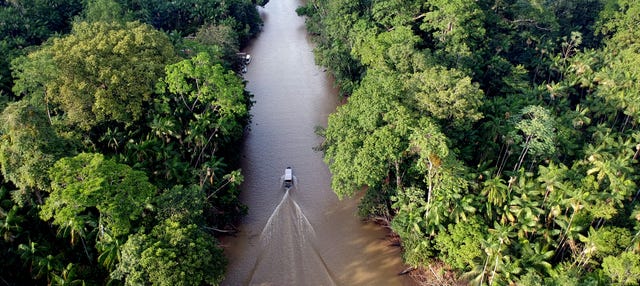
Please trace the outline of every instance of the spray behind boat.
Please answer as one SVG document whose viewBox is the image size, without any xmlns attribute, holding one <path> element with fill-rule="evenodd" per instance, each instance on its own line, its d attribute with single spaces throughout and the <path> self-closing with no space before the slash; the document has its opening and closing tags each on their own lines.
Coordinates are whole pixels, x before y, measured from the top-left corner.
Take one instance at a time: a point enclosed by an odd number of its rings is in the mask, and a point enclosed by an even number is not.
<svg viewBox="0 0 640 286">
<path fill-rule="evenodd" d="M 297 179 L 293 174 L 292 167 L 287 167 L 281 177 L 280 183 L 284 191 L 283 197 L 269 217 L 260 235 L 261 250 L 258 255 L 252 269 L 244 283 L 248 285 L 273 285 L 282 280 L 276 285 L 308 285 L 311 281 L 313 285 L 336 285 L 334 276 L 327 265 L 316 245 L 316 233 L 311 223 L 303 212 L 302 208 L 294 199 L 291 190 L 299 187 Z"/>
</svg>

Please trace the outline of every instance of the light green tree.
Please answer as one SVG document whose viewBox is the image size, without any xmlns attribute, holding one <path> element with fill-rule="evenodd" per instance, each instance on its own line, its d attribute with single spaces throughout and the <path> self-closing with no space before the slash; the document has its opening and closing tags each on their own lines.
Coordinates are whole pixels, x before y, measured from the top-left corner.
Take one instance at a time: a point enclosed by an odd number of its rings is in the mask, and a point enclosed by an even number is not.
<svg viewBox="0 0 640 286">
<path fill-rule="evenodd" d="M 46 88 L 45 97 L 46 101 L 56 105 L 56 111 L 65 118 L 65 123 L 87 129 L 99 122 L 113 120 L 127 124 L 140 118 L 143 112 L 143 104 L 151 99 L 155 84 L 162 75 L 164 66 L 174 60 L 173 47 L 166 35 L 145 24 L 134 22 L 124 24 L 99 22 L 81 22 L 74 25 L 71 35 L 54 39 L 52 43 L 35 52 L 50 55 L 50 57 L 32 57 L 47 60 L 46 64 L 54 64 L 52 78 L 44 78 L 40 84 Z M 18 74 L 18 78 L 25 77 Z"/>
<path fill-rule="evenodd" d="M 549 156 L 554 154 L 556 150 L 555 143 L 556 134 L 555 121 L 554 117 L 548 110 L 541 106 L 530 105 L 522 109 L 521 112 L 512 118 L 515 124 L 515 128 L 511 136 L 518 145 L 522 148 L 517 162 L 514 167 L 514 171 L 520 168 L 527 154 L 534 156 Z"/>
<path fill-rule="evenodd" d="M 618 256 L 608 256 L 604 258 L 602 264 L 604 273 L 610 277 L 613 282 L 622 285 L 638 285 L 640 281 L 640 255 L 633 252 L 624 252 Z"/>
<path fill-rule="evenodd" d="M 486 226 L 484 226 L 482 221 L 475 217 L 465 222 L 461 222 L 456 224 L 448 224 L 446 232 L 441 232 L 435 237 L 436 243 L 436 247 L 440 252 L 439 257 L 449 265 L 459 270 L 467 270 L 473 265 L 473 261 L 482 256 L 481 242 L 486 234 Z"/>
<path fill-rule="evenodd" d="M 139 219 L 155 191 L 155 187 L 149 183 L 146 176 L 143 172 L 134 170 L 126 165 L 117 163 L 113 160 L 105 159 L 102 154 L 82 153 L 76 156 L 64 158 L 55 163 L 50 172 L 51 186 L 51 192 L 40 212 L 42 219 L 47 220 L 53 219 L 53 223 L 71 234 L 71 241 L 75 241 L 77 234 L 83 239 L 89 232 L 97 231 L 99 239 L 105 233 L 115 237 L 127 235 L 134 230 L 134 222 Z"/>
<path fill-rule="evenodd" d="M 140 285 L 148 283 L 155 285 L 199 285 L 206 284 L 217 285 L 222 281 L 226 260 L 221 249 L 217 244 L 215 238 L 203 231 L 196 224 L 184 224 L 172 217 L 161 222 L 153 228 L 150 234 L 139 233 L 131 236 L 122 248 L 122 259 L 116 270 L 110 274 L 112 278 L 123 280 L 126 285 Z"/>
<path fill-rule="evenodd" d="M 413 74 L 408 82 L 407 89 L 413 92 L 420 111 L 429 114 L 430 116 L 443 122 L 443 126 L 450 125 L 459 129 L 468 129 L 475 122 L 482 118 L 482 114 L 479 110 L 482 104 L 484 98 L 484 94 L 477 83 L 472 83 L 471 78 L 459 71 L 454 69 L 446 69 L 439 67 L 435 67 L 422 72 Z"/>
<path fill-rule="evenodd" d="M 248 97 L 245 93 L 242 79 L 230 71 L 224 69 L 221 65 L 214 63 L 208 53 L 200 53 L 194 57 L 166 67 L 166 76 L 158 86 L 160 91 L 172 94 L 179 103 L 179 108 L 189 113 L 194 117 L 189 122 L 189 127 L 196 138 L 190 139 L 200 150 L 206 148 L 213 138 L 218 136 L 229 137 L 238 136 L 243 132 L 242 124 L 248 113 Z M 209 134 L 204 134 L 206 130 L 210 130 Z"/>
</svg>

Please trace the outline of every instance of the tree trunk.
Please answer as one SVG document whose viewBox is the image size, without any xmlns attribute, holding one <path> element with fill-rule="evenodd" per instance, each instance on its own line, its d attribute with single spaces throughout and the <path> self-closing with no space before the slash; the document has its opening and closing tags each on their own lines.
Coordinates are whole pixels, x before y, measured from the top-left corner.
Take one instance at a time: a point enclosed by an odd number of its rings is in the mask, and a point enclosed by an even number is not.
<svg viewBox="0 0 640 286">
<path fill-rule="evenodd" d="M 489 285 L 492 285 L 495 274 L 497 269 L 499 256 L 496 255 L 496 260 L 494 266 L 494 268 L 492 272 L 491 276 L 488 282 Z"/>
<path fill-rule="evenodd" d="M 402 189 L 402 182 L 400 172 L 399 162 L 397 159 L 395 162 L 396 181 L 396 185 L 397 189 Z"/>
<path fill-rule="evenodd" d="M 429 213 L 430 211 L 430 205 L 432 194 L 433 185 L 432 184 L 432 168 L 433 166 L 431 162 L 429 162 L 429 170 L 427 175 L 428 181 L 428 185 L 427 204 L 427 217 Z"/>
<path fill-rule="evenodd" d="M 485 273 L 488 263 L 489 258 L 490 258 L 488 254 L 486 255 L 488 255 L 486 259 L 485 258 L 485 263 L 482 270 L 481 275 L 481 279 L 479 285 L 483 285 L 484 277 Z"/>
<path fill-rule="evenodd" d="M 525 158 L 529 148 L 529 143 L 532 137 L 531 135 L 529 136 L 528 136 L 525 142 L 525 147 L 521 153 L 520 157 L 519 155 L 519 160 L 517 164 L 514 166 L 514 170 L 512 171 L 517 171 L 520 167 Z"/>
</svg>

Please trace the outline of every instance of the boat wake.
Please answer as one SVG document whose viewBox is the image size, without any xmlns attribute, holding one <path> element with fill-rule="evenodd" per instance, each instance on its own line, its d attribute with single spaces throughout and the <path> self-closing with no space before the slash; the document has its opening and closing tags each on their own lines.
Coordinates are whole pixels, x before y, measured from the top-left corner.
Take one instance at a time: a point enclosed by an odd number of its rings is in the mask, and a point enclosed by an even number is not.
<svg viewBox="0 0 640 286">
<path fill-rule="evenodd" d="M 328 267 L 314 244 L 315 238 L 315 230 L 296 201 L 291 197 L 289 188 L 284 194 L 282 199 L 269 218 L 261 233 L 260 238 L 262 253 L 260 253 L 250 277 L 249 285 L 336 285 Z"/>
</svg>

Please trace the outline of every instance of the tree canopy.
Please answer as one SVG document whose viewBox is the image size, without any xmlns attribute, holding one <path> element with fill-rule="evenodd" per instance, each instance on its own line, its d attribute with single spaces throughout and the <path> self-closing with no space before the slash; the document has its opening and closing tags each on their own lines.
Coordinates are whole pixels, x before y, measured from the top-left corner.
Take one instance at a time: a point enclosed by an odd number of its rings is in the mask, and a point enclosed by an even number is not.
<svg viewBox="0 0 640 286">
<path fill-rule="evenodd" d="M 518 1 L 363 1 L 315 0 L 298 9 L 299 14 L 307 16 L 307 26 L 317 44 L 315 52 L 318 62 L 332 72 L 347 99 L 328 120 L 321 149 L 332 176 L 332 188 L 340 198 L 364 192 L 360 213 L 366 217 L 382 217 L 400 237 L 405 262 L 427 273 L 434 264 L 450 270 L 450 281 L 437 277 L 439 283 L 467 283 L 475 285 L 531 285 L 638 284 L 636 264 L 630 262 L 637 253 L 638 213 L 637 187 L 640 134 L 638 127 L 638 45 L 638 3 L 626 0 Z"/>
<path fill-rule="evenodd" d="M 45 100 L 55 105 L 69 125 L 76 125 L 85 130 L 98 123 L 110 120 L 125 123 L 129 123 L 142 117 L 143 104 L 150 100 L 156 81 L 161 77 L 165 65 L 174 60 L 174 52 L 167 36 L 146 25 L 135 22 L 128 23 L 124 26 L 116 23 L 94 22 L 95 23 L 82 22 L 75 25 L 71 34 L 59 39 L 54 39 L 52 44 L 36 52 L 46 54 L 50 60 L 39 63 L 44 66 L 52 64 L 53 77 L 39 84 L 45 88 Z M 30 55 L 33 59 L 39 58 L 38 54 Z"/>
<path fill-rule="evenodd" d="M 244 179 L 238 166 L 237 147 L 249 118 L 251 98 L 239 73 L 241 68 L 236 54 L 260 28 L 262 23 L 255 6 L 267 1 L 124 1 L 108 0 L 72 1 L 37 1 L 0 2 L 0 52 L 4 55 L 0 62 L 0 255 L 3 265 L 0 274 L 3 282 L 13 285 L 114 284 L 218 285 L 224 277 L 226 261 L 217 238 L 222 233 L 234 232 L 239 217 L 246 213 L 246 207 L 239 201 L 239 186 Z"/>
<path fill-rule="evenodd" d="M 155 187 L 148 182 L 147 178 L 143 172 L 133 170 L 125 164 L 119 164 L 112 160 L 105 160 L 103 155 L 99 154 L 82 153 L 74 157 L 61 159 L 50 169 L 51 187 L 51 193 L 41 210 L 41 216 L 46 220 L 53 218 L 53 223 L 64 228 L 69 228 L 71 233 L 83 233 L 89 224 L 102 232 L 107 232 L 116 237 L 128 234 L 132 229 L 132 221 L 139 219 L 144 209 L 150 201 L 155 192 Z M 100 213 L 97 218 L 91 211 L 93 207 Z"/>
</svg>

